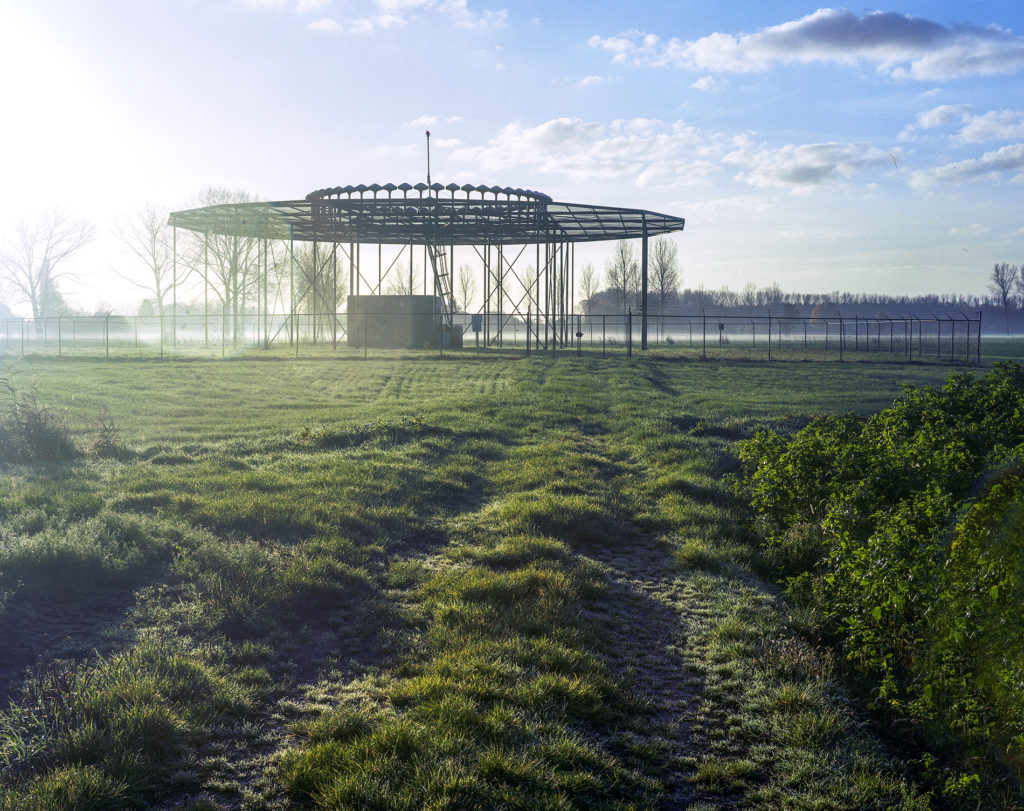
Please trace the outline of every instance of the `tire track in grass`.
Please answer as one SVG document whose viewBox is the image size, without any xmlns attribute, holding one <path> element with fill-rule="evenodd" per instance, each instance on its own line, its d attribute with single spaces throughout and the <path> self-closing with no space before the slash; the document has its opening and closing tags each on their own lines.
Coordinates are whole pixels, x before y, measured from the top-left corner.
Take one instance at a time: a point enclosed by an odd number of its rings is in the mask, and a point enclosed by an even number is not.
<svg viewBox="0 0 1024 811">
<path fill-rule="evenodd" d="M 640 756 L 650 757 L 666 789 L 659 806 L 663 808 L 682 808 L 697 800 L 698 795 L 688 777 L 693 772 L 685 765 L 700 744 L 693 721 L 702 698 L 703 681 L 699 673 L 691 670 L 684 650 L 687 643 L 686 626 L 677 606 L 665 596 L 671 593 L 674 576 L 670 558 L 661 544 L 649 536 L 630 540 L 625 547 L 595 546 L 589 554 L 604 567 L 608 576 L 607 597 L 600 611 L 587 611 L 587 623 L 599 629 L 605 641 L 600 653 L 611 671 L 629 685 L 633 698 L 650 711 L 652 720 L 640 730 L 625 731 L 622 742 Z"/>
</svg>

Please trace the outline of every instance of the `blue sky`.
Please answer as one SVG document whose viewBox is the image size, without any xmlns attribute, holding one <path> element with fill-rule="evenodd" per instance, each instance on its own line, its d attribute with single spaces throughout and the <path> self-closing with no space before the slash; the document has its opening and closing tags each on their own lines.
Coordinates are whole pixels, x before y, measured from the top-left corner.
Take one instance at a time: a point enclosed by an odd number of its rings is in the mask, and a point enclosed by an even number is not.
<svg viewBox="0 0 1024 811">
<path fill-rule="evenodd" d="M 127 305 L 134 294 L 107 271 L 130 269 L 109 230 L 146 202 L 180 209 L 207 186 L 234 186 L 266 199 L 292 199 L 329 184 L 418 181 L 425 173 L 423 130 L 431 129 L 433 179 L 539 189 L 560 200 L 641 207 L 687 217 L 687 230 L 677 237 L 685 285 L 740 288 L 749 282 L 810 291 L 983 292 L 994 262 L 1024 262 L 1024 3 L 981 0 L 847 9 L 794 2 L 502 2 L 498 0 L 90 0 L 7 0 L 0 10 L 0 73 L 8 112 L 0 136 L 0 230 L 55 205 L 92 218 L 102 238 L 77 258 L 81 299 Z M 577 252 L 578 260 L 603 265 L 611 245 Z"/>
</svg>

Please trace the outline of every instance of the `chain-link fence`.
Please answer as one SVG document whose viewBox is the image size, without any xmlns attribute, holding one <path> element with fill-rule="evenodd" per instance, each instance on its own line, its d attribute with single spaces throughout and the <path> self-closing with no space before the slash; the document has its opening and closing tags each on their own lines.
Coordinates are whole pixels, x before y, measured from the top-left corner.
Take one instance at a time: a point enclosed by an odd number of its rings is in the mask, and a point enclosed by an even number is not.
<svg viewBox="0 0 1024 811">
<path fill-rule="evenodd" d="M 140 316 L 67 316 L 37 319 L 7 319 L 0 323 L 0 345 L 8 357 L 28 355 L 102 357 L 224 357 L 251 349 L 296 355 L 334 353 L 368 356 L 370 352 L 449 351 L 573 352 L 582 355 L 634 354 L 645 350 L 640 316 L 630 313 L 610 315 L 577 315 L 555 320 L 526 316 L 456 314 L 451 332 L 436 330 L 425 340 L 420 330 L 416 342 L 387 339 L 414 333 L 392 314 L 367 312 L 351 319 L 344 313 L 306 313 L 290 315 L 235 314 Z M 936 361 L 980 362 L 981 318 L 944 315 L 798 317 L 794 316 L 705 313 L 648 317 L 646 351 L 692 358 Z"/>
</svg>

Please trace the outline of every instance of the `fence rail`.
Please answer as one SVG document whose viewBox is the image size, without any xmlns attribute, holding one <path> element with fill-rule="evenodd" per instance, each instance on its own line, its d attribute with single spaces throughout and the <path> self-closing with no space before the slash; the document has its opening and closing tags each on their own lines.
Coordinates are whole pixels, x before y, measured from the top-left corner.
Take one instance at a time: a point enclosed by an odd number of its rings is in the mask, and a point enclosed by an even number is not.
<svg viewBox="0 0 1024 811">
<path fill-rule="evenodd" d="M 36 319 L 11 318 L 0 321 L 0 345 L 6 355 L 36 355 L 114 357 L 228 356 L 244 349 L 283 349 L 299 354 L 304 351 L 357 352 L 365 356 L 370 348 L 358 333 L 385 331 L 394 315 L 370 312 L 349 318 L 345 313 L 306 313 L 267 315 L 68 316 Z M 852 360 L 885 359 L 910 361 L 947 360 L 980 364 L 981 317 L 961 315 L 849 316 L 815 317 L 706 313 L 648 317 L 648 349 L 700 358 L 731 357 Z M 603 354 L 640 352 L 643 342 L 640 315 L 628 313 L 612 315 L 576 315 L 543 323 L 534 317 L 456 314 L 454 331 L 461 334 L 463 350 L 501 349 L 534 352 Z M 453 344 L 422 346 L 407 349 L 451 349 Z"/>
</svg>

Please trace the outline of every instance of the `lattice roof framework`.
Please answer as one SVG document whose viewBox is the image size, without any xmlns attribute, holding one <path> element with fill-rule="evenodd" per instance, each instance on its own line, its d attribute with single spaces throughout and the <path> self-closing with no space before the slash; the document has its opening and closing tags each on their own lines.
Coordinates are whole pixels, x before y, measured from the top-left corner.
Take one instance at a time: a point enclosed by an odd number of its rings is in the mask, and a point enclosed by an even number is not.
<svg viewBox="0 0 1024 811">
<path fill-rule="evenodd" d="M 683 230 L 685 219 L 638 209 L 559 202 L 536 191 L 493 186 L 390 183 L 326 188 L 312 192 L 303 200 L 222 204 L 171 213 L 168 224 L 196 232 L 268 239 L 350 243 L 479 245 L 601 241 L 649 237 Z"/>
</svg>

